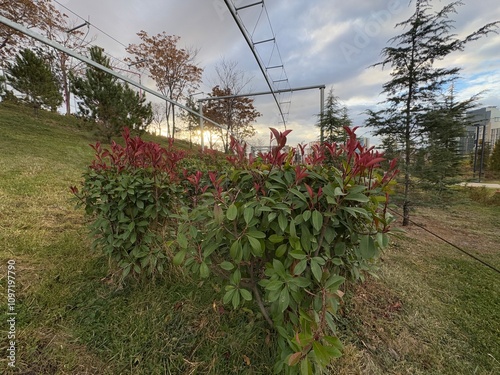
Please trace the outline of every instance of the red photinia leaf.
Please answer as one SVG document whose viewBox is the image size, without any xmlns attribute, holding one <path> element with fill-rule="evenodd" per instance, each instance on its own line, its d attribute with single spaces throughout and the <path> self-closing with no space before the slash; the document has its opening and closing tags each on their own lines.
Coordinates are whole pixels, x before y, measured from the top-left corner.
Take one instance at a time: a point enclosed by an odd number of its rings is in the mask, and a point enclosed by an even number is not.
<svg viewBox="0 0 500 375">
<path fill-rule="evenodd" d="M 396 157 L 394 160 L 393 158 L 390 162 L 389 169 L 391 169 L 391 170 L 395 168 L 396 168 L 398 161 L 398 160 Z"/>
<path fill-rule="evenodd" d="M 209 178 L 211 182 L 215 187 L 219 185 L 219 183 L 217 179 L 218 177 L 217 172 L 213 171 L 209 171 L 211 172 L 208 172 Z"/>
<path fill-rule="evenodd" d="M 304 156 L 305 152 L 305 149 L 306 145 L 300 144 L 299 143 L 298 147 L 302 156 Z"/>
<path fill-rule="evenodd" d="M 280 132 L 276 129 L 274 128 L 270 128 L 271 132 L 272 132 L 271 139 L 272 140 L 274 135 L 274 139 L 276 139 L 277 146 L 278 150 L 281 150 L 286 144 L 287 138 L 286 136 L 293 130 L 285 130 L 284 132 Z"/>
<path fill-rule="evenodd" d="M 364 166 L 368 168 L 369 167 L 373 166 L 385 160 L 385 158 L 381 157 L 377 157 L 379 158 L 375 158 L 370 161 L 367 162 Z"/>
<path fill-rule="evenodd" d="M 103 151 L 99 143 L 92 147 L 96 152 L 95 159 L 90 168 L 99 169 L 107 169 L 114 168 L 119 172 L 127 169 L 152 168 L 156 172 L 162 171 L 167 173 L 172 180 L 178 179 L 175 169 L 178 162 L 185 157 L 185 153 L 178 151 L 173 151 L 169 152 L 154 142 L 144 142 L 139 136 L 131 138 L 129 129 L 125 128 L 122 133 L 125 143 L 125 148 L 114 141 L 111 142 L 110 150 L 104 149 Z M 109 164 L 106 163 L 103 159 L 107 159 Z"/>
<path fill-rule="evenodd" d="M 285 142 L 286 140 L 287 135 L 291 133 L 292 131 L 293 130 L 289 129 L 281 133 L 282 138 L 285 138 Z"/>
<path fill-rule="evenodd" d="M 317 194 L 317 198 L 319 199 L 323 194 L 323 192 L 322 187 L 319 187 Z"/>
<path fill-rule="evenodd" d="M 314 193 L 313 190 L 308 184 L 304 183 L 305 186 L 308 192 L 309 196 L 311 199 L 312 201 L 314 197 Z"/>
<path fill-rule="evenodd" d="M 298 165 L 295 168 L 295 181 L 297 185 L 302 179 L 303 179 L 308 176 L 308 172 L 306 167 L 302 167 Z"/>
<path fill-rule="evenodd" d="M 270 128 L 270 129 L 272 133 L 273 136 L 274 134 L 274 139 L 276 139 L 278 141 L 280 137 L 280 133 L 277 129 L 273 128 Z M 272 135 L 271 137 L 271 141 L 273 139 Z"/>
<path fill-rule="evenodd" d="M 325 147 L 329 152 L 332 157 L 335 157 L 336 155 L 336 151 L 337 145 L 334 143 L 325 143 L 324 145 Z"/>
</svg>

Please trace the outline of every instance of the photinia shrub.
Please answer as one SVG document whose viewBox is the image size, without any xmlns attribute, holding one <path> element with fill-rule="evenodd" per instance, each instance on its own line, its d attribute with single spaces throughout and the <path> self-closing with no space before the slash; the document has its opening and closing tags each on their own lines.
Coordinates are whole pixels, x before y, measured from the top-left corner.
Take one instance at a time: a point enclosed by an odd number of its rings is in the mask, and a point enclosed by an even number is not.
<svg viewBox="0 0 500 375">
<path fill-rule="evenodd" d="M 382 249 L 387 246 L 392 217 L 387 211 L 389 186 L 396 173 L 396 161 L 391 161 L 389 171 L 381 171 L 380 164 L 384 159 L 381 154 L 363 146 L 357 140 L 354 129 L 346 128 L 349 138 L 345 145 L 326 144 L 314 146 L 307 156 L 303 147 L 286 151 L 286 137 L 289 131 L 281 132 L 271 128 L 276 145 L 270 152 L 247 158 L 245 147 L 234 140 L 230 143 L 234 154 L 227 159 L 232 165 L 226 171 L 197 172 L 186 176 L 186 182 L 190 186 L 190 204 L 182 207 L 178 216 L 177 248 L 173 263 L 183 266 L 202 278 L 212 277 L 219 281 L 224 292 L 223 302 L 237 308 L 249 303 L 256 303 L 263 317 L 277 332 L 280 357 L 275 364 L 275 373 L 302 374 L 320 374 L 333 359 L 341 355 L 342 345 L 336 335 L 336 316 L 343 293 L 340 288 L 346 279 L 362 280 L 365 272 L 371 272 Z"/>
<path fill-rule="evenodd" d="M 171 147 L 167 150 L 152 142 L 144 142 L 140 137 L 131 137 L 128 128 L 123 131 L 124 146 L 113 141 L 109 150 L 103 149 L 100 143 L 91 146 L 95 152 L 95 159 L 84 175 L 84 182 L 80 190 L 75 187 L 71 189 L 78 199 L 79 203 L 93 219 L 90 225 L 94 248 L 99 248 L 117 266 L 121 281 L 129 274 L 137 276 L 145 270 L 151 275 L 162 272 L 166 261 L 165 242 L 171 237 L 170 228 L 173 228 L 171 217 L 174 206 L 178 204 L 178 187 L 179 174 L 177 166 L 184 156 L 182 152 L 173 151 Z"/>
</svg>

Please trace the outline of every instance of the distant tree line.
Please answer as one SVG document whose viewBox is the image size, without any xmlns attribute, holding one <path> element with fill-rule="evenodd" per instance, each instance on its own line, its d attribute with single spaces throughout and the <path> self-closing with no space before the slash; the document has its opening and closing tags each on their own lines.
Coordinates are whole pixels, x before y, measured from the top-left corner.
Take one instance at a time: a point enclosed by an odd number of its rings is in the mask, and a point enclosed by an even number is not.
<svg viewBox="0 0 500 375">
<path fill-rule="evenodd" d="M 6 85 L 22 95 L 22 100 L 32 105 L 35 110 L 42 108 L 54 111 L 61 108 L 67 115 L 71 115 L 71 101 L 73 97 L 77 99 L 77 115 L 96 124 L 101 137 L 109 140 L 120 133 L 124 125 L 141 132 L 153 124 L 159 131 L 165 121 L 167 129 L 167 136 L 174 137 L 181 129 L 176 123 L 177 118 L 187 119 L 186 114 L 176 111 L 176 106 L 167 100 L 162 110 L 158 105 L 152 106 L 143 95 L 117 79 L 94 67 L 86 66 L 62 52 L 34 41 L 28 37 L 0 23 L 0 66 L 6 74 L 0 78 L 0 96 L 15 99 L 14 92 L 6 89 Z M 130 64 L 147 71 L 149 76 L 155 83 L 157 90 L 172 101 L 183 102 L 196 108 L 192 96 L 200 86 L 203 70 L 195 61 L 198 50 L 179 47 L 180 37 L 163 33 L 152 36 L 142 29 L 138 34 L 142 43 L 129 45 L 127 51 L 131 56 L 123 58 Z M 58 10 L 52 0 L 0 0 L 0 15 L 25 26 L 66 47 L 86 56 L 111 70 L 126 70 L 114 64 L 103 49 L 93 44 L 95 37 L 89 37 L 64 14 Z M 235 98 L 214 110 L 207 111 L 206 116 L 222 126 L 218 127 L 207 126 L 213 136 L 221 140 L 226 152 L 230 133 L 241 139 L 253 135 L 255 131 L 252 124 L 259 115 L 250 98 Z M 218 75 L 219 81 L 213 85 L 211 96 L 232 95 L 240 82 L 230 80 L 235 72 L 227 70 Z M 192 118 L 187 122 L 187 131 L 191 134 L 200 130 Z"/>
</svg>

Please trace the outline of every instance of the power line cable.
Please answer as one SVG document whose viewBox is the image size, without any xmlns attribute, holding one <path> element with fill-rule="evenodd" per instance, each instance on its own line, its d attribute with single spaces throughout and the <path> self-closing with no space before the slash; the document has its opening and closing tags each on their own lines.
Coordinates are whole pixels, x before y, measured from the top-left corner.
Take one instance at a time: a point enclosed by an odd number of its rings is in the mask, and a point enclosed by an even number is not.
<svg viewBox="0 0 500 375">
<path fill-rule="evenodd" d="M 494 266 L 486 262 L 474 255 L 470 253 L 456 245 L 444 238 L 433 232 L 419 224 L 411 220 L 408 221 L 412 223 L 412 224 L 418 227 L 432 235 L 438 238 L 456 249 L 477 261 L 487 267 L 500 274 L 500 270 L 498 269 Z M 390 211 L 401 217 L 403 217 L 403 215 L 389 208 Z"/>
<path fill-rule="evenodd" d="M 122 46 L 126 48 L 128 47 L 123 43 L 112 36 L 100 28 L 93 24 L 88 20 L 86 20 L 81 16 L 66 6 L 62 4 L 59 1 L 55 0 L 53 1 L 74 15 L 82 20 L 87 23 L 88 26 L 91 26 Z M 105 51 L 103 53 L 116 62 L 125 65 L 123 66 L 128 66 L 128 63 L 116 57 Z M 90 29 L 88 29 L 87 33 L 83 39 L 77 37 L 77 39 L 81 40 L 82 44 L 89 33 Z M 96 46 L 96 44 L 88 43 L 89 46 Z M 139 73 L 143 73 L 136 70 L 138 74 Z"/>
<path fill-rule="evenodd" d="M 73 14 L 89 24 L 91 26 L 119 44 L 125 48 L 127 48 L 127 46 L 115 38 L 98 27 L 90 22 L 89 20 L 86 20 L 82 17 L 67 7 L 56 0 L 53 1 Z"/>
</svg>

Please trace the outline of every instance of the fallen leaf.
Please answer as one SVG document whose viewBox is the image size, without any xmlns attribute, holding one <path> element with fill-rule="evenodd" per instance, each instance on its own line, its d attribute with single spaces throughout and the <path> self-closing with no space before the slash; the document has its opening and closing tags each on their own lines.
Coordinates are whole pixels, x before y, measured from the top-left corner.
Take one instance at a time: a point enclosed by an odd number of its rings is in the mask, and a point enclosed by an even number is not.
<svg viewBox="0 0 500 375">
<path fill-rule="evenodd" d="M 244 359 L 246 365 L 249 366 L 251 365 L 251 362 L 249 357 L 245 355 L 243 355 L 243 359 Z"/>
</svg>

